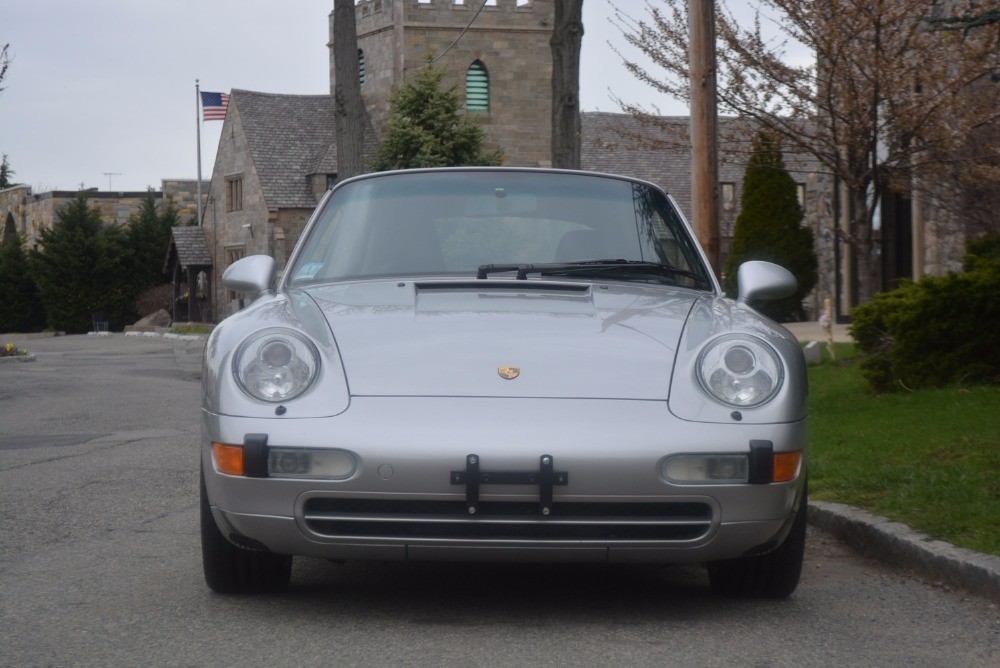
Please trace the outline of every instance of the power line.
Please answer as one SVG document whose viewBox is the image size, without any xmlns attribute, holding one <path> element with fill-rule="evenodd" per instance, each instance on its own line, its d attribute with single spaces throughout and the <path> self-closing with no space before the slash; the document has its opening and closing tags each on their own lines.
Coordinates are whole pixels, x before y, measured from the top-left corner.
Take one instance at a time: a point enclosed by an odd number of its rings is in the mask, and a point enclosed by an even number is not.
<svg viewBox="0 0 1000 668">
<path fill-rule="evenodd" d="M 416 69 L 422 69 L 432 65 L 454 48 L 470 28 L 487 4 L 489 0 L 483 0 L 482 4 L 473 16 L 467 25 L 453 42 L 440 54 L 424 65 Z"/>
</svg>

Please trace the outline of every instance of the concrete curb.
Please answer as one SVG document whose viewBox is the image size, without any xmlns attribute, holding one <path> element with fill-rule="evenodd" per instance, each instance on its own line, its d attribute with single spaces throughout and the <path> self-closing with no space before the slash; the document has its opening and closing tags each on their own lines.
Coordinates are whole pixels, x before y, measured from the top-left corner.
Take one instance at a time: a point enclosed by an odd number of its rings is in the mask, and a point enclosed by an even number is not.
<svg viewBox="0 0 1000 668">
<path fill-rule="evenodd" d="M 0 364 L 15 363 L 19 363 L 36 362 L 36 357 L 33 353 L 28 355 L 8 356 L 0 357 Z"/>
<path fill-rule="evenodd" d="M 894 567 L 910 570 L 922 576 L 961 588 L 1000 604 L 1000 557 L 982 554 L 933 539 L 903 524 L 843 504 L 812 501 L 809 505 L 809 522 L 836 537 L 865 555 L 886 562 Z"/>
</svg>

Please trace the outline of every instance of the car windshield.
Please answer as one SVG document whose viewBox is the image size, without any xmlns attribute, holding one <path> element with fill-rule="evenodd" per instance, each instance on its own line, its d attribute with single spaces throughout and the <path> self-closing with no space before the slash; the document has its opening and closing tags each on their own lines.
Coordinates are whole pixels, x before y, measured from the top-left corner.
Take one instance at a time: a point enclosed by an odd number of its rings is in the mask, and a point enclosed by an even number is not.
<svg viewBox="0 0 1000 668">
<path fill-rule="evenodd" d="M 287 275 L 290 286 L 363 278 L 415 276 L 490 275 L 525 277 L 528 272 L 543 276 L 578 277 L 655 282 L 709 290 L 712 286 L 692 238 L 669 200 L 659 190 L 646 184 L 606 176 L 509 170 L 406 171 L 347 182 L 334 193 L 312 227 Z"/>
</svg>

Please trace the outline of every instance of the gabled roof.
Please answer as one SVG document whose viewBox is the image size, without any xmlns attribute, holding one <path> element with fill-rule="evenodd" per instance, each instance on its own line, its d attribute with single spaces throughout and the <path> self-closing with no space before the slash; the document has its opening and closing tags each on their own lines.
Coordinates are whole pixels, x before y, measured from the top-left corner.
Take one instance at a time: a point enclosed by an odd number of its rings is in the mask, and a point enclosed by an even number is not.
<svg viewBox="0 0 1000 668">
<path fill-rule="evenodd" d="M 316 199 L 307 177 L 316 174 L 334 174 L 338 173 L 336 143 L 336 132 L 331 95 L 290 95 L 263 93 L 236 89 L 232 91 L 230 105 L 236 107 L 267 205 L 270 210 L 289 208 L 311 209 L 316 206 Z M 373 158 L 377 140 L 370 118 L 366 112 L 365 153 L 367 159 Z"/>
<path fill-rule="evenodd" d="M 314 162 L 310 169 L 309 174 L 334 174 L 339 173 L 336 142 L 334 141 L 327 148 Z M 364 158 L 366 163 L 370 163 L 375 160 L 378 141 L 370 116 L 366 108 L 365 113 L 364 148 Z"/>
<path fill-rule="evenodd" d="M 180 226 L 171 228 L 172 242 L 165 261 L 165 268 L 169 268 L 172 259 L 175 258 L 184 270 L 190 267 L 209 267 L 213 265 L 212 257 L 205 239 L 203 227 L 198 226 Z"/>
<path fill-rule="evenodd" d="M 316 164 L 335 142 L 335 130 L 332 100 L 329 95 L 295 95 L 273 94 L 233 89 L 229 105 L 237 110 L 268 209 L 291 208 L 313 209 L 316 205 L 316 199 L 306 176 L 315 170 Z"/>
</svg>

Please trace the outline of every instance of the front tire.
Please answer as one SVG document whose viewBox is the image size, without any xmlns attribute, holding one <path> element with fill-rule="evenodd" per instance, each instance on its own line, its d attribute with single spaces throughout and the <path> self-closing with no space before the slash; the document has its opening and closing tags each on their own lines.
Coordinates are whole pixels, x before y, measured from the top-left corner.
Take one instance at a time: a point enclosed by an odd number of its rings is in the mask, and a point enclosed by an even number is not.
<svg viewBox="0 0 1000 668">
<path fill-rule="evenodd" d="M 215 592 L 226 594 L 249 594 L 281 591 L 287 587 L 290 579 L 292 556 L 274 554 L 267 552 L 247 550 L 233 545 L 220 531 L 213 516 L 207 495 L 203 469 L 200 476 L 200 518 L 202 558 L 204 575 L 207 584 Z"/>
<path fill-rule="evenodd" d="M 730 596 L 776 599 L 786 598 L 793 593 L 799 582 L 803 562 L 807 522 L 808 492 L 805 486 L 792 527 L 784 542 L 776 549 L 764 555 L 708 563 L 708 572 L 711 587 L 718 592 Z"/>
</svg>

